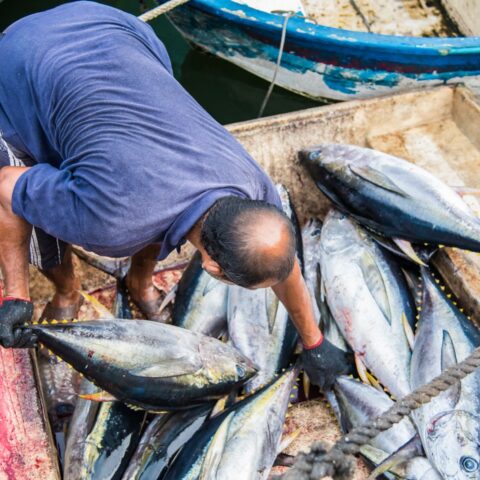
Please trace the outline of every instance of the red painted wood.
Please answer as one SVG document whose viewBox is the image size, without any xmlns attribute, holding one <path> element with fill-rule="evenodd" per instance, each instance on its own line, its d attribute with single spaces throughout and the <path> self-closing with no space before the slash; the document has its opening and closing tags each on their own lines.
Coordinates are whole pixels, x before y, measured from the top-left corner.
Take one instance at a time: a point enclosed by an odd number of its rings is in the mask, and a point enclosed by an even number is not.
<svg viewBox="0 0 480 480">
<path fill-rule="evenodd" d="M 46 425 L 45 416 L 40 401 L 36 385 L 32 362 L 29 351 L 25 349 L 4 349 L 0 346 L 0 480 L 60 480 L 55 448 L 53 446 Z"/>
</svg>

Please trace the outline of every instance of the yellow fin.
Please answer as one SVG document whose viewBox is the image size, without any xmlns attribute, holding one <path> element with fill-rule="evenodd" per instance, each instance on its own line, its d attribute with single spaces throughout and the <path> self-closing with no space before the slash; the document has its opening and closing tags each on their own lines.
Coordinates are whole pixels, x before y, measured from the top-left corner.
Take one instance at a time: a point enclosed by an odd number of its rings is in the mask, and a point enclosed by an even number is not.
<svg viewBox="0 0 480 480">
<path fill-rule="evenodd" d="M 109 393 L 103 390 L 100 391 L 95 393 L 84 394 L 80 394 L 79 397 L 86 400 L 89 400 L 97 402 L 106 402 L 117 401 L 117 398 L 112 395 Z"/>
<path fill-rule="evenodd" d="M 108 309 L 100 302 L 94 297 L 85 292 L 81 290 L 80 289 L 80 293 L 87 302 L 91 304 L 98 314 L 102 316 L 102 318 L 108 319 L 112 319 L 115 317 L 114 316 L 110 310 Z"/>
</svg>

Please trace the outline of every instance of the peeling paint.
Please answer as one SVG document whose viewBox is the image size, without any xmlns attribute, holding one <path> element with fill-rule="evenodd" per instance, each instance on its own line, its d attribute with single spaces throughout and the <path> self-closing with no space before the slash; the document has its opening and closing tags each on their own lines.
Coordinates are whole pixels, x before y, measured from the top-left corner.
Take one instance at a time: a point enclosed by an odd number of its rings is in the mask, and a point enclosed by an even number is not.
<svg viewBox="0 0 480 480">
<path fill-rule="evenodd" d="M 277 84 L 292 91 L 314 98 L 325 97 L 342 100 L 356 98 L 363 98 L 390 92 L 480 78 L 480 37 L 460 38 L 420 38 L 369 34 L 313 25 L 300 18 L 290 17 L 287 27 L 286 40 Z M 223 7 L 218 10 L 218 0 L 193 0 L 184 8 L 172 11 L 167 15 L 188 40 L 213 54 L 223 58 L 268 81 L 272 78 L 277 58 L 284 17 L 256 10 L 229 0 L 220 0 Z"/>
</svg>

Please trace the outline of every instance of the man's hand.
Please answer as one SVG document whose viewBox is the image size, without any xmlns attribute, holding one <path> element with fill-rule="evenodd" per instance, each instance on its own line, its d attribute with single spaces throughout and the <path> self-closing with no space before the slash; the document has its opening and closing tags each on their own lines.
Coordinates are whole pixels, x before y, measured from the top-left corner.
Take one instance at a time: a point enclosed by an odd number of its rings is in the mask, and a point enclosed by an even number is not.
<svg viewBox="0 0 480 480">
<path fill-rule="evenodd" d="M 316 385 L 323 391 L 329 390 L 332 386 L 337 376 L 340 375 L 350 373 L 352 363 L 351 354 L 345 352 L 335 346 L 323 337 L 319 342 L 311 347 L 305 347 L 301 358 L 305 370 L 312 383 Z"/>
<path fill-rule="evenodd" d="M 23 329 L 15 328 L 31 321 L 33 313 L 33 305 L 30 301 L 22 299 L 17 299 L 10 297 L 0 298 L 0 344 L 6 348 L 10 347 L 17 348 L 26 348 L 34 346 L 35 342 L 32 333 L 29 329 Z"/>
</svg>

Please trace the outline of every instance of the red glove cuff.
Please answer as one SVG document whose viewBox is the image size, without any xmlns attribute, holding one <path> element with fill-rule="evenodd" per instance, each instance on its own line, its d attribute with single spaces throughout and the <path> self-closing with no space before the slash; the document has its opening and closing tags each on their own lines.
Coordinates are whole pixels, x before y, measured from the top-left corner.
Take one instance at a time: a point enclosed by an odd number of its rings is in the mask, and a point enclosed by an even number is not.
<svg viewBox="0 0 480 480">
<path fill-rule="evenodd" d="M 311 350 L 316 348 L 322 344 L 324 339 L 324 337 L 322 333 L 321 336 L 319 340 L 314 344 L 309 346 L 307 346 L 303 344 L 303 348 L 306 350 Z"/>
<path fill-rule="evenodd" d="M 3 297 L 3 289 L 0 285 L 0 306 L 2 305 L 4 301 L 13 301 L 17 300 L 31 303 L 31 300 L 26 298 L 10 296 Z"/>
</svg>

